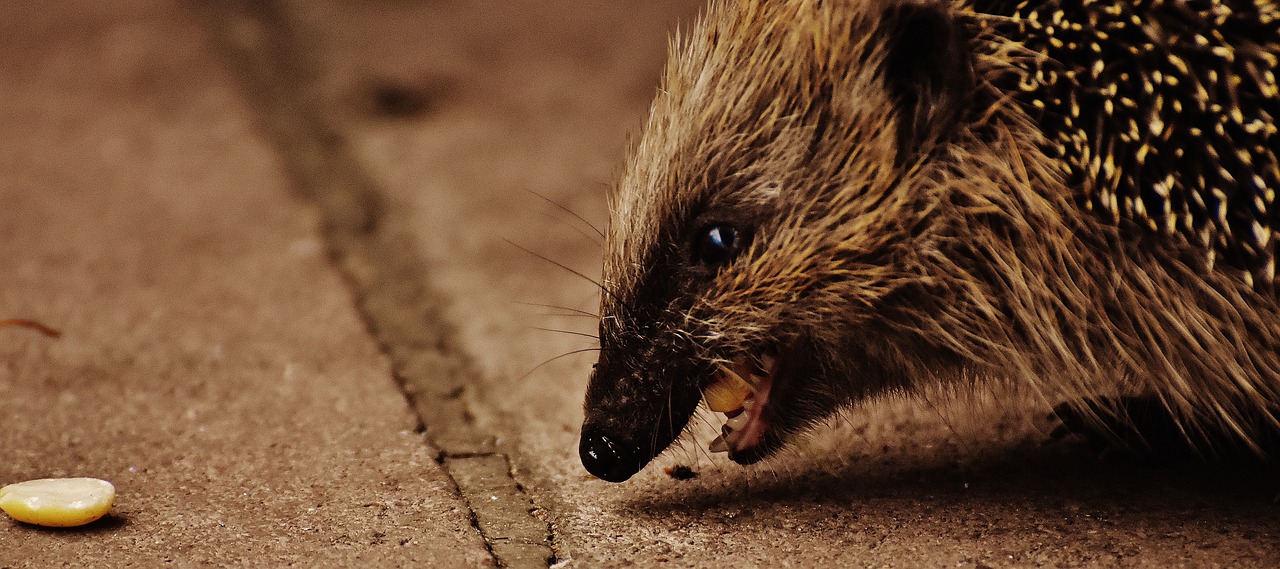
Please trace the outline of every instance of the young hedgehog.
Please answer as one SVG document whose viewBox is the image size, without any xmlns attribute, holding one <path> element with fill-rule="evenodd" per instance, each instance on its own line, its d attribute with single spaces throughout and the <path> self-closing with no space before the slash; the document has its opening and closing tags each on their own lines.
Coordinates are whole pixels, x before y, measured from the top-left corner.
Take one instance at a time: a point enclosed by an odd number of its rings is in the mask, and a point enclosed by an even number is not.
<svg viewBox="0 0 1280 569">
<path fill-rule="evenodd" d="M 836 410 L 881 392 L 978 377 L 1028 383 L 1045 396 L 1069 402 L 1061 414 L 1075 429 L 1127 437 L 1157 448 L 1174 440 L 1207 455 L 1233 446 L 1261 453 L 1267 451 L 1280 401 L 1280 306 L 1275 277 L 1278 170 L 1276 124 L 1280 103 L 1275 74 L 1280 46 L 1280 9 L 1270 0 L 949 2 L 930 0 L 714 0 L 687 38 L 676 41 L 661 91 L 615 195 L 605 254 L 599 360 L 588 385 L 580 455 L 589 472 L 611 482 L 630 478 L 683 431 L 700 400 L 730 418 L 712 447 L 742 465 L 758 461 Z"/>
</svg>

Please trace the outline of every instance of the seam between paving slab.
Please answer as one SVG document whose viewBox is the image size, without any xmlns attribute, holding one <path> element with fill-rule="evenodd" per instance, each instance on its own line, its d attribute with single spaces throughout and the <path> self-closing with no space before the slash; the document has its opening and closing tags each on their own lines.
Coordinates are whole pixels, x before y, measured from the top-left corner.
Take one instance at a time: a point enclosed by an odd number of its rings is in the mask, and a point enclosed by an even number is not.
<svg viewBox="0 0 1280 569">
<path fill-rule="evenodd" d="M 546 567 L 556 561 L 550 525 L 533 515 L 533 503 L 513 476 L 508 456 L 495 450 L 495 437 L 474 424 L 465 395 L 479 383 L 477 373 L 442 313 L 443 298 L 422 281 L 429 271 L 408 231 L 398 231 L 396 222 L 383 207 L 381 190 L 355 158 L 338 131 L 325 120 L 317 92 L 311 88 L 317 66 L 309 59 L 281 6 L 273 0 L 228 0 L 187 3 L 210 21 L 212 33 L 243 82 L 246 94 L 257 110 L 260 126 L 275 144 L 299 195 L 318 208 L 328 253 L 353 292 L 359 310 L 375 340 L 391 362 L 395 376 L 423 426 L 427 438 L 440 452 L 437 460 L 454 483 L 496 564 L 502 567 Z"/>
</svg>

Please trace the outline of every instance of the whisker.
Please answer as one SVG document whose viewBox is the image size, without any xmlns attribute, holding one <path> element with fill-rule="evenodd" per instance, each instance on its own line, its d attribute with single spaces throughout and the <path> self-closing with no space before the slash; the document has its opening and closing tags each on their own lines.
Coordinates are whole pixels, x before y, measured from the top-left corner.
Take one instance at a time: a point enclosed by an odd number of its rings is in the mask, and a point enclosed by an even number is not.
<svg viewBox="0 0 1280 569">
<path fill-rule="evenodd" d="M 560 310 L 572 313 L 577 316 L 582 316 L 595 318 L 599 319 L 599 315 L 593 312 L 567 307 L 556 305 L 540 303 L 535 303 L 520 301 L 510 301 L 515 304 L 527 306 Z M 567 314 L 558 314 L 561 316 L 570 316 Z"/>
<path fill-rule="evenodd" d="M 531 189 L 526 188 L 527 191 L 544 200 L 559 209 L 572 216 L 588 226 L 603 239 L 606 234 L 589 221 L 580 215 L 559 203 L 540 193 Z"/>
<path fill-rule="evenodd" d="M 677 449 L 686 455 L 689 468 L 695 465 L 703 465 L 695 474 L 700 475 L 710 472 L 718 472 L 722 469 L 716 462 L 712 453 L 693 436 L 696 422 L 714 428 L 700 408 L 695 413 L 689 425 L 675 443 Z"/>
<path fill-rule="evenodd" d="M 597 335 L 588 333 L 566 330 L 542 327 L 530 327 L 534 330 L 579 336 L 589 338 L 594 340 L 598 340 Z"/>
<path fill-rule="evenodd" d="M 537 365 L 515 380 L 518 382 L 526 378 L 539 369 L 557 360 L 570 356 L 583 353 L 602 350 L 598 347 L 591 347 L 571 351 L 553 357 Z"/>
<path fill-rule="evenodd" d="M 719 419 L 713 415 L 709 418 L 706 413 L 700 409 L 694 413 L 692 422 L 696 422 L 703 425 L 714 433 L 714 436 L 720 436 Z M 708 461 L 714 463 L 714 455 L 705 444 L 699 444 L 699 441 L 691 437 L 690 442 Z"/>
<path fill-rule="evenodd" d="M 524 314 L 545 317 L 584 318 L 589 318 L 593 320 L 598 318 L 590 315 L 571 314 L 552 312 L 528 312 Z"/>
<path fill-rule="evenodd" d="M 603 248 L 603 241 L 598 237 L 589 233 L 576 225 L 574 225 L 563 219 L 557 216 L 549 214 L 545 212 L 537 212 L 541 215 L 566 226 L 593 243 L 599 247 Z"/>
<path fill-rule="evenodd" d="M 713 470 L 719 471 L 720 468 L 715 459 L 715 455 L 710 452 L 709 448 L 705 445 L 699 444 L 697 440 L 690 440 L 697 453 L 706 459 L 706 461 Z M 701 421 L 713 430 L 715 430 L 715 424 L 709 419 L 704 416 L 700 418 Z"/>
<path fill-rule="evenodd" d="M 666 391 L 666 401 L 660 411 L 665 417 L 668 429 L 671 430 L 673 425 L 671 404 L 675 387 L 674 381 L 669 379 Z M 658 454 L 657 440 L 661 430 L 660 426 L 664 418 L 660 415 L 650 433 L 649 456 L 654 457 Z"/>
<path fill-rule="evenodd" d="M 576 270 L 539 253 L 520 245 L 509 239 L 504 237 L 503 240 L 510 245 L 519 249 L 533 256 L 573 274 L 585 280 L 594 285 L 604 294 L 606 294 L 632 313 L 636 312 L 635 308 L 626 302 L 614 292 L 596 280 Z"/>
</svg>

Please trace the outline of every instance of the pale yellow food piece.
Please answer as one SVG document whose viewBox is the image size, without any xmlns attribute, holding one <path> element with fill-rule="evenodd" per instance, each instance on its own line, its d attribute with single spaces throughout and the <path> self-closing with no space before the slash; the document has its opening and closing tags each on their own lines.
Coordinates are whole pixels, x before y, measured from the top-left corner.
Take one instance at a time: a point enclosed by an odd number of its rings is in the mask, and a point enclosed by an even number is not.
<svg viewBox="0 0 1280 569">
<path fill-rule="evenodd" d="M 100 518 L 108 512 L 114 503 L 115 491 L 113 484 L 103 480 L 91 478 L 60 478 L 32 480 L 0 487 L 0 508 L 16 520 L 36 525 L 56 527 L 72 527 L 87 524 Z"/>
<path fill-rule="evenodd" d="M 725 413 L 740 408 L 752 391 L 751 387 L 739 376 L 731 371 L 726 370 L 718 375 L 718 380 L 704 390 L 704 399 L 709 409 L 715 412 Z"/>
</svg>

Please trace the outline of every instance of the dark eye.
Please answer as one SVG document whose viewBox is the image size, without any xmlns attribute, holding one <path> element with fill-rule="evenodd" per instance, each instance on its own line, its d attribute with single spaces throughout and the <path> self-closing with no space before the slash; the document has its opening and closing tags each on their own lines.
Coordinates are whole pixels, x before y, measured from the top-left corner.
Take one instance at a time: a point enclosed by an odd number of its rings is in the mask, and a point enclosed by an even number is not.
<svg viewBox="0 0 1280 569">
<path fill-rule="evenodd" d="M 730 225 L 719 224 L 709 226 L 701 230 L 696 239 L 695 246 L 695 261 L 713 267 L 720 265 L 730 260 L 740 247 L 738 230 Z"/>
</svg>

